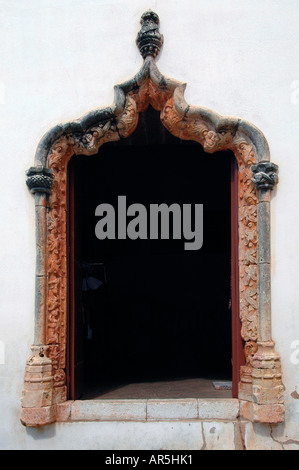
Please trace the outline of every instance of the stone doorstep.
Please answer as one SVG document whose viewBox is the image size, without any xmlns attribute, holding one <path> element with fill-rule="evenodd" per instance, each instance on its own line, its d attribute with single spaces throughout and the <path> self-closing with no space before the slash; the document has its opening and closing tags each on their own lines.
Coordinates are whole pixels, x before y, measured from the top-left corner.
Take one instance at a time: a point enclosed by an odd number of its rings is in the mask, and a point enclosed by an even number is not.
<svg viewBox="0 0 299 470">
<path fill-rule="evenodd" d="M 223 420 L 228 421 L 235 420 L 239 415 L 239 400 L 235 399 L 142 399 L 138 400 L 130 399 L 125 400 L 95 400 L 69 401 L 57 406 L 57 420 L 60 421 L 151 421 L 174 420 Z"/>
</svg>

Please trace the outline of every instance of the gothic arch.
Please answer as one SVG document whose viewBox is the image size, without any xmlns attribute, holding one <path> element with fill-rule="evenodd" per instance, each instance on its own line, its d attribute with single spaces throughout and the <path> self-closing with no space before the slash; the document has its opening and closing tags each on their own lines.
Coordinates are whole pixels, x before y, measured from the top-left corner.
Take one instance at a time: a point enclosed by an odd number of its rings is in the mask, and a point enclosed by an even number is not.
<svg viewBox="0 0 299 470">
<path fill-rule="evenodd" d="M 277 180 L 277 166 L 270 162 L 270 154 L 267 142 L 261 131 L 247 121 L 231 117 L 224 117 L 206 108 L 187 105 L 184 96 L 186 84 L 162 76 L 154 60 L 164 42 L 158 28 L 159 20 L 154 12 L 146 12 L 141 19 L 142 26 L 136 42 L 144 59 L 143 67 L 132 80 L 114 87 L 115 97 L 112 107 L 92 111 L 77 121 L 56 126 L 43 137 L 37 149 L 34 166 L 27 171 L 27 186 L 35 196 L 37 250 L 36 273 L 35 337 L 31 355 L 26 364 L 25 382 L 22 400 L 22 423 L 29 426 L 39 426 L 61 419 L 63 407 L 67 403 L 65 370 L 66 366 L 67 288 L 68 269 L 67 262 L 67 165 L 73 155 L 95 155 L 104 143 L 126 138 L 135 131 L 140 113 L 150 105 L 160 112 L 161 121 L 171 134 L 181 139 L 198 141 L 207 153 L 212 153 L 221 150 L 233 150 L 238 163 L 239 185 L 238 203 L 239 209 L 239 286 L 241 334 L 245 344 L 246 365 L 241 368 L 241 380 L 239 386 L 240 407 L 242 416 L 257 422 L 282 422 L 284 418 L 283 387 L 281 376 L 280 358 L 275 352 L 271 335 L 270 226 L 270 193 Z"/>
</svg>

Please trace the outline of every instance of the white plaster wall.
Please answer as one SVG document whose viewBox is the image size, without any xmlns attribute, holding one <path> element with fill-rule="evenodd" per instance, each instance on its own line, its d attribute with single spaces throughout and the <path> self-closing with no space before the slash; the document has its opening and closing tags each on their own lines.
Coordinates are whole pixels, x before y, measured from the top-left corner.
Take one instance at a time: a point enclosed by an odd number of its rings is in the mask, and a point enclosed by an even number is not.
<svg viewBox="0 0 299 470">
<path fill-rule="evenodd" d="M 33 336 L 35 243 L 34 230 L 34 204 L 25 184 L 25 170 L 32 165 L 36 146 L 44 133 L 59 122 L 75 119 L 94 108 L 102 107 L 112 103 L 114 85 L 132 77 L 143 64 L 135 43 L 141 14 L 150 7 L 159 14 L 165 42 L 157 63 L 163 74 L 188 83 L 185 96 L 189 103 L 209 107 L 220 113 L 245 118 L 261 128 L 269 142 L 273 159 L 280 167 L 280 183 L 273 195 L 272 214 L 273 289 L 273 337 L 281 354 L 286 388 L 287 419 L 285 424 L 275 427 L 270 435 L 292 447 L 299 438 L 299 401 L 290 396 L 299 386 L 299 353 L 291 362 L 292 343 L 299 339 L 298 311 L 299 307 L 299 165 L 298 161 L 299 127 L 299 19 L 298 0 L 179 0 L 0 0 L 0 93 L 1 183 L 0 213 L 1 217 L 0 324 L 0 345 L 4 345 L 4 357 L 0 357 L 0 448 L 36 448 L 75 447 L 88 425 L 59 425 L 46 430 L 28 431 L 19 423 L 19 410 L 25 362 Z M 86 447 L 91 446 L 94 438 L 105 434 L 101 423 L 92 423 L 85 438 Z M 111 445 L 117 448 L 117 432 L 119 425 L 110 424 Z M 269 433 L 256 426 L 255 438 Z M 145 432 L 137 426 L 137 435 Z"/>
</svg>

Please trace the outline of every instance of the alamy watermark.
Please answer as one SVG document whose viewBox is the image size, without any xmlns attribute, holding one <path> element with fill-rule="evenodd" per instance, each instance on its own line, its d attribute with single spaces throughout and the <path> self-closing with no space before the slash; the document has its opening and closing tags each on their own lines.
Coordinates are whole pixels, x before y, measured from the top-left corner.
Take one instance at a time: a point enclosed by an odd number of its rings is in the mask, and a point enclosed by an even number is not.
<svg viewBox="0 0 299 470">
<path fill-rule="evenodd" d="M 101 217 L 95 227 L 95 233 L 97 238 L 101 240 L 108 239 L 124 239 L 128 238 L 132 240 L 141 239 L 150 239 L 155 240 L 159 239 L 166 240 L 170 238 L 172 232 L 172 238 L 176 240 L 185 239 L 184 250 L 199 250 L 203 244 L 203 204 L 187 204 L 182 204 L 182 209 L 179 204 L 175 203 L 169 206 L 165 203 L 157 204 L 150 204 L 149 213 L 146 207 L 142 204 L 136 203 L 132 204 L 127 207 L 126 200 L 126 196 L 118 196 L 118 200 L 117 215 L 113 206 L 107 203 L 103 203 L 97 206 L 94 214 Z M 170 225 L 172 220 L 172 231 Z M 117 234 L 116 231 L 116 221 L 117 223 Z"/>
<path fill-rule="evenodd" d="M 299 363 L 299 340 L 294 340 L 291 344 L 291 349 L 294 349 L 290 357 L 290 360 L 293 365 L 298 365 Z"/>
</svg>

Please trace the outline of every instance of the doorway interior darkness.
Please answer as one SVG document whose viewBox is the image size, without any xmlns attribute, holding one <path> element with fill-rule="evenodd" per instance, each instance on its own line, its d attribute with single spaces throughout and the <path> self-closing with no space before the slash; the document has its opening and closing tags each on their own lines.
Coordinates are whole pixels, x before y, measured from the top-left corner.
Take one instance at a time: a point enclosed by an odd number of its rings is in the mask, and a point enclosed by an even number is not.
<svg viewBox="0 0 299 470">
<path fill-rule="evenodd" d="M 196 378 L 232 380 L 231 265 L 231 167 L 234 157 L 231 151 L 206 154 L 199 143 L 181 140 L 171 135 L 162 125 L 158 112 L 150 107 L 140 117 L 138 127 L 131 136 L 118 142 L 105 144 L 96 156 L 74 156 L 69 163 L 69 243 L 70 247 L 69 330 L 69 398 L 74 399 L 89 397 L 92 390 L 103 391 L 116 388 L 122 384 L 167 381 Z M 98 240 L 95 235 L 95 226 L 99 218 L 95 216 L 95 208 L 102 203 L 108 203 L 117 208 L 117 197 L 126 195 L 128 205 L 138 202 L 149 208 L 149 204 L 198 204 L 203 204 L 204 214 L 203 247 L 196 251 L 184 251 L 184 240 Z"/>
</svg>

